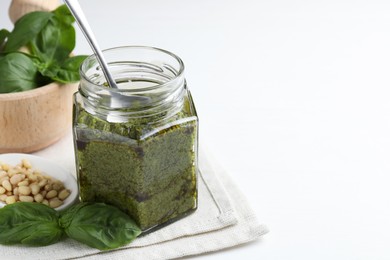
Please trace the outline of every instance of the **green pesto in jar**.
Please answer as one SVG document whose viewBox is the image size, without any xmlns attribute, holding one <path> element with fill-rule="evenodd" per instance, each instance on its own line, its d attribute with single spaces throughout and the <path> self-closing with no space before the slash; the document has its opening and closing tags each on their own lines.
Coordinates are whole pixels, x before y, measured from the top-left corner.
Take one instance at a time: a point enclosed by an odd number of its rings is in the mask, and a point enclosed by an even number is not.
<svg viewBox="0 0 390 260">
<path fill-rule="evenodd" d="M 155 116 L 139 118 L 133 118 L 124 123 L 113 123 L 89 113 L 77 102 L 83 102 L 75 98 L 74 123 L 75 147 L 80 196 L 81 201 L 104 202 L 116 206 L 130 215 L 144 231 L 169 223 L 195 210 L 197 206 L 197 115 L 190 95 L 188 91 L 184 98 L 182 108 L 179 112 L 167 118 L 163 116 Z"/>
</svg>

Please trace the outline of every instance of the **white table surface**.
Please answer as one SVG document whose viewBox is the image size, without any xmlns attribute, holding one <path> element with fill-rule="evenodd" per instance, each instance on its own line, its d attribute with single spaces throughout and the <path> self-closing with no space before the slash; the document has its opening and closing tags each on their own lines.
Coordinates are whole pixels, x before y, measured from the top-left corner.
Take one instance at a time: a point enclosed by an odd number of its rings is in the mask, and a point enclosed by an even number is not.
<svg viewBox="0 0 390 260">
<path fill-rule="evenodd" d="M 260 240 L 246 245 L 193 258 L 204 259 L 390 259 L 390 10 L 390 1 L 370 0 L 337 0 L 317 1 L 291 0 L 194 1 L 184 0 L 149 1 L 119 0 L 80 0 L 102 48 L 124 45 L 150 45 L 173 51 L 185 61 L 186 77 L 195 100 L 201 123 L 201 144 L 205 144 L 230 173 L 247 197 L 261 222 L 267 224 L 271 232 Z M 0 27 L 12 28 L 6 12 L 11 0 L 1 0 L 0 5 Z M 76 54 L 88 54 L 92 52 L 78 30 Z"/>
</svg>

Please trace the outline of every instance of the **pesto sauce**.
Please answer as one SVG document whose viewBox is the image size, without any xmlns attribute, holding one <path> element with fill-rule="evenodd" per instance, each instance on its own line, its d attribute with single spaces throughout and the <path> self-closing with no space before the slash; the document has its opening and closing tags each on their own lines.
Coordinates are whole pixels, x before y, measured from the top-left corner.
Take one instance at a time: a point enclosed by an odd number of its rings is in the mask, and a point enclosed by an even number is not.
<svg viewBox="0 0 390 260">
<path fill-rule="evenodd" d="M 76 104 L 74 119 L 75 129 L 75 144 L 79 186 L 81 200 L 91 202 L 104 202 L 116 206 L 130 215 L 144 231 L 149 230 L 164 223 L 168 223 L 195 210 L 197 205 L 197 120 L 195 111 L 190 97 L 186 97 L 181 111 L 168 119 L 160 121 L 156 118 L 132 119 L 125 123 L 111 123 L 92 115 Z M 146 138 L 142 137 L 154 130 L 155 132 Z"/>
</svg>

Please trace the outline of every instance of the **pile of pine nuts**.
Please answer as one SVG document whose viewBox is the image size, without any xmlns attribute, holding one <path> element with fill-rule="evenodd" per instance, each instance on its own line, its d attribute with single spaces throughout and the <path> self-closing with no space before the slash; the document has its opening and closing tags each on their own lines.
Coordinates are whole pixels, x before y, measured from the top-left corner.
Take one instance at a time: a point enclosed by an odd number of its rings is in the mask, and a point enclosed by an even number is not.
<svg viewBox="0 0 390 260">
<path fill-rule="evenodd" d="M 62 205 L 64 200 L 71 194 L 70 190 L 66 189 L 62 182 L 44 174 L 37 170 L 32 168 L 31 163 L 23 158 L 20 164 L 13 166 L 0 162 L 0 201 L 10 204 L 20 201 L 25 202 L 36 202 L 44 204 L 52 208 L 56 208 Z"/>
</svg>

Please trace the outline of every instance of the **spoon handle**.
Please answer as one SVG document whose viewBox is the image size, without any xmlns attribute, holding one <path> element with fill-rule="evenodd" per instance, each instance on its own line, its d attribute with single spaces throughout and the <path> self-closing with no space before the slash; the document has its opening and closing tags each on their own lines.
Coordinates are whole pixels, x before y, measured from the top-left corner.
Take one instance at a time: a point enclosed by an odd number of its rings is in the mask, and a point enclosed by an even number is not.
<svg viewBox="0 0 390 260">
<path fill-rule="evenodd" d="M 97 58 L 98 61 L 102 69 L 102 71 L 108 83 L 111 88 L 117 88 L 116 83 L 108 69 L 107 63 L 96 40 L 94 35 L 84 14 L 78 1 L 76 0 L 64 0 L 65 4 L 67 5 L 74 17 L 84 35 Z"/>
</svg>

